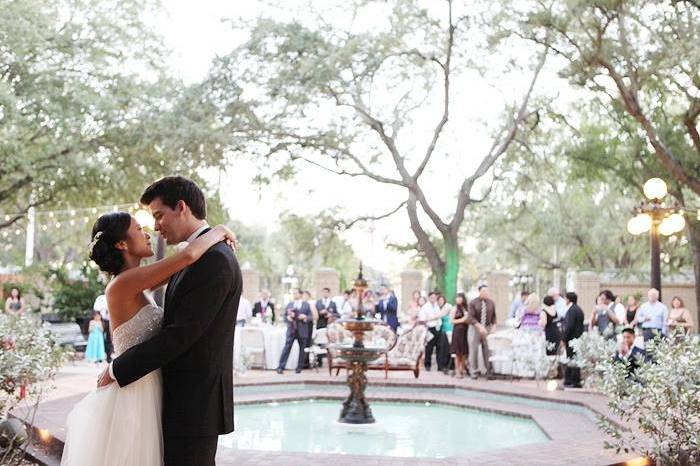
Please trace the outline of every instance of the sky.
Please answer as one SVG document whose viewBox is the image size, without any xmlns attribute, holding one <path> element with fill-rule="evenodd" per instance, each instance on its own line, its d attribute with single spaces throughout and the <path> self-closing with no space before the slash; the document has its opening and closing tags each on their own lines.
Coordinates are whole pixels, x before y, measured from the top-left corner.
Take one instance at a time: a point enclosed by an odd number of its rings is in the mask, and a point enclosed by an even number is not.
<svg viewBox="0 0 700 466">
<path fill-rule="evenodd" d="M 232 217 L 247 224 L 258 225 L 273 229 L 277 219 L 285 212 L 311 215 L 325 208 L 340 207 L 350 218 L 354 215 L 377 215 L 390 211 L 407 197 L 403 191 L 368 181 L 338 177 L 307 165 L 292 182 L 275 182 L 261 188 L 250 182 L 258 171 L 253 161 L 238 158 L 224 174 L 213 172 L 207 176 L 219 186 L 224 204 L 229 210 Z M 530 77 L 519 74 L 491 76 L 487 80 L 474 73 L 460 77 L 453 85 L 455 105 L 444 141 L 439 147 L 424 177 L 428 198 L 445 217 L 455 205 L 455 196 L 461 180 L 477 166 L 491 142 L 483 122 L 496 120 L 504 102 L 514 102 L 529 83 Z M 232 28 L 260 16 L 309 18 L 303 1 L 287 0 L 288 12 L 278 13 L 264 1 L 163 0 L 165 13 L 150 19 L 172 53 L 168 62 L 173 71 L 186 82 L 193 83 L 205 77 L 213 58 L 229 52 L 246 40 L 245 30 Z M 362 261 L 389 274 L 396 274 L 406 267 L 408 257 L 388 250 L 385 246 L 388 241 L 397 242 L 415 241 L 404 210 L 389 219 L 357 226 L 343 234 Z M 399 142 L 403 150 L 419 152 L 427 145 L 432 130 L 440 116 L 440 103 L 438 98 L 419 112 L 415 122 L 415 130 Z M 545 71 L 539 83 L 550 92 L 567 92 L 553 72 Z M 346 18 L 329 14 L 328 21 L 342 23 Z M 484 60 L 506 60 L 508 57 L 485 57 Z M 367 21 L 383 21 L 387 18 L 367 18 Z M 326 0 L 312 2 L 319 6 L 327 4 Z"/>
</svg>

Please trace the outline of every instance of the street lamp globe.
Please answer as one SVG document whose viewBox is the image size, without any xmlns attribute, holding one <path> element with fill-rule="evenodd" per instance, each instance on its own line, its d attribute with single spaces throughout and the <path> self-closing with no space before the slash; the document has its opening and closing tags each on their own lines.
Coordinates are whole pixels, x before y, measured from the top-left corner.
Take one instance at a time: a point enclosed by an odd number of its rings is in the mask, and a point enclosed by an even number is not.
<svg viewBox="0 0 700 466">
<path fill-rule="evenodd" d="M 682 214 L 675 213 L 664 218 L 659 226 L 659 232 L 664 235 L 668 236 L 672 235 L 681 231 L 685 228 L 685 220 Z"/>
<path fill-rule="evenodd" d="M 661 179 L 655 177 L 648 180 L 644 185 L 643 190 L 646 197 L 651 200 L 659 200 L 665 197 L 667 193 L 667 186 L 665 182 Z"/>
<path fill-rule="evenodd" d="M 639 235 L 647 232 L 651 229 L 652 225 L 652 218 L 647 214 L 641 213 L 632 218 L 628 221 L 627 226 L 628 232 L 634 235 Z"/>
</svg>

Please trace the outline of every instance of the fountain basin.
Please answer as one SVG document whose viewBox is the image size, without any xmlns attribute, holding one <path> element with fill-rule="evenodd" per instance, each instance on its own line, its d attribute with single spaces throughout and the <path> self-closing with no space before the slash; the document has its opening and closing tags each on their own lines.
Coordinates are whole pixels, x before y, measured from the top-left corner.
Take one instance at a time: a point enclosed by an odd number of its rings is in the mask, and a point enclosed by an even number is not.
<svg viewBox="0 0 700 466">
<path fill-rule="evenodd" d="M 274 403 L 256 403 L 236 407 L 236 432 L 219 438 L 220 447 L 244 450 L 279 451 L 313 453 L 327 453 L 415 458 L 441 458 L 483 451 L 549 441 L 548 437 L 532 419 L 433 403 L 389 402 L 373 402 L 372 409 L 377 415 L 378 422 L 372 425 L 350 426 L 334 421 L 338 406 L 333 400 L 309 400 Z"/>
</svg>

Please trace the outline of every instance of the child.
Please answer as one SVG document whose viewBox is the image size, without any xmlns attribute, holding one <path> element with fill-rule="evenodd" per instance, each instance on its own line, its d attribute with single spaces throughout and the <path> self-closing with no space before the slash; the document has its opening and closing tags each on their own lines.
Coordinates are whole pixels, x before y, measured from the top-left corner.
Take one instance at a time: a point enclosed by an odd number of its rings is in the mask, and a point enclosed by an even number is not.
<svg viewBox="0 0 700 466">
<path fill-rule="evenodd" d="M 93 317 L 89 324 L 89 334 L 88 343 L 85 354 L 85 359 L 88 361 L 97 363 L 106 360 L 104 329 L 102 321 L 100 311 L 93 311 Z"/>
</svg>

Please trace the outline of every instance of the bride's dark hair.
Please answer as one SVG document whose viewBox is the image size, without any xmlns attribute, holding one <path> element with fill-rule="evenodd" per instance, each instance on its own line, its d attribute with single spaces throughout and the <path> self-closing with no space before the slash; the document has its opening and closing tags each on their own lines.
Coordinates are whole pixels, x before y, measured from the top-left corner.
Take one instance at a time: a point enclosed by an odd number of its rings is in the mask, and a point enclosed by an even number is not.
<svg viewBox="0 0 700 466">
<path fill-rule="evenodd" d="M 131 224 L 131 214 L 124 212 L 116 212 L 100 216 L 93 226 L 90 246 L 89 257 L 98 265 L 101 270 L 110 274 L 115 275 L 122 271 L 125 261 L 124 262 L 123 252 L 115 247 L 116 243 L 126 239 L 128 230 Z"/>
</svg>

